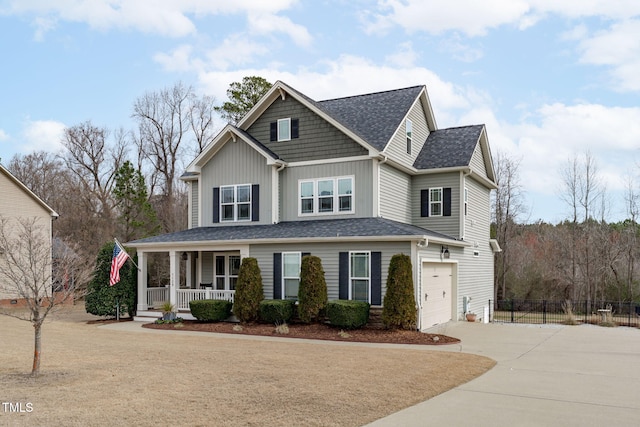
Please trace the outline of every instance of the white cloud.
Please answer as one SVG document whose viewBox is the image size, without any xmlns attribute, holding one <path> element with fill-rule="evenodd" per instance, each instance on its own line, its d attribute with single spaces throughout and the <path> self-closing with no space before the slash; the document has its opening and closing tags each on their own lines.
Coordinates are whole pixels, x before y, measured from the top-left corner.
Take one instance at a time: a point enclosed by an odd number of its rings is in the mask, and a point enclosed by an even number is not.
<svg viewBox="0 0 640 427">
<path fill-rule="evenodd" d="M 2 129 L 0 129 L 0 141 L 5 141 L 9 139 L 9 135 Z"/>
<path fill-rule="evenodd" d="M 300 25 L 293 23 L 289 18 L 277 15 L 273 13 L 257 13 L 253 12 L 248 14 L 248 27 L 252 33 L 261 34 L 283 33 L 287 34 L 296 45 L 304 47 L 309 47 L 313 39 L 306 28 Z"/>
<path fill-rule="evenodd" d="M 63 123 L 52 120 L 28 120 L 25 124 L 22 134 L 23 142 L 18 149 L 24 153 L 29 153 L 35 151 L 42 151 L 57 152 L 63 148 L 61 141 L 66 127 Z"/>
</svg>

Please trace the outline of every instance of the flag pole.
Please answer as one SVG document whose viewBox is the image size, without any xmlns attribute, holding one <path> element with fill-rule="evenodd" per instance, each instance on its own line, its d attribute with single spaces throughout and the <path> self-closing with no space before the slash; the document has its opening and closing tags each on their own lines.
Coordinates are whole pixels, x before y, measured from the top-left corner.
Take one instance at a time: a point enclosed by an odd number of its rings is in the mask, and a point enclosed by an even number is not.
<svg viewBox="0 0 640 427">
<path fill-rule="evenodd" d="M 124 247 L 114 236 L 114 240 L 117 246 L 118 245 L 121 249 L 123 251 L 127 254 L 128 258 L 128 260 L 132 262 L 132 264 L 136 267 L 138 271 L 142 271 L 141 270 L 138 265 L 134 262 L 132 257 L 128 254 L 124 248 Z"/>
</svg>

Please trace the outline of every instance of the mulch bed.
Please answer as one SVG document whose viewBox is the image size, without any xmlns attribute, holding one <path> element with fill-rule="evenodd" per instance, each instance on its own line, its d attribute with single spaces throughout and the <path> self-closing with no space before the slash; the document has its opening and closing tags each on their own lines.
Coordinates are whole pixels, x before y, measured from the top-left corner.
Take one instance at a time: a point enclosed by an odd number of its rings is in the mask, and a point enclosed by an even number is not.
<svg viewBox="0 0 640 427">
<path fill-rule="evenodd" d="M 180 323 L 166 324 L 149 323 L 142 326 L 149 329 L 180 330 L 265 336 L 274 336 L 286 338 L 297 338 L 351 342 L 432 345 L 455 344 L 460 343 L 460 339 L 440 334 L 433 334 L 423 333 L 413 330 L 389 330 L 372 327 L 366 327 L 355 330 L 343 330 L 324 324 L 303 324 L 293 323 L 288 325 L 288 334 L 277 333 L 274 325 L 253 323 L 242 324 L 226 322 L 212 323 L 207 323 L 186 320 Z"/>
</svg>

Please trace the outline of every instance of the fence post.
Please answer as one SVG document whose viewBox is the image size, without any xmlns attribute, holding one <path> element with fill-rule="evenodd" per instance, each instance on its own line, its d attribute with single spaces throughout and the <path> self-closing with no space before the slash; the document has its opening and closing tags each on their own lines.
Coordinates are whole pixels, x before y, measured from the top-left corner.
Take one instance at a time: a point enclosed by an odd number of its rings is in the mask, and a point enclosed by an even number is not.
<svg viewBox="0 0 640 427">
<path fill-rule="evenodd" d="M 546 324 L 546 315 L 547 301 L 545 300 L 543 300 L 543 324 Z"/>
<path fill-rule="evenodd" d="M 585 306 L 584 313 L 584 323 L 587 323 L 587 319 L 588 313 L 587 314 L 588 308 L 588 302 L 586 299 L 584 302 Z"/>
<path fill-rule="evenodd" d="M 514 323 L 514 308 L 515 304 L 513 298 L 511 301 L 511 323 Z"/>
</svg>

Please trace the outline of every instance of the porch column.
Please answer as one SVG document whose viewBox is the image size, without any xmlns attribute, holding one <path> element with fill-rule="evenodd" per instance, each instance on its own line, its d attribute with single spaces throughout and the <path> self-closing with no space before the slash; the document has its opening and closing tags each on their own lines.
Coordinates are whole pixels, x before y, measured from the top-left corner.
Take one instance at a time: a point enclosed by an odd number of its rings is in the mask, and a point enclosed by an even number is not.
<svg viewBox="0 0 640 427">
<path fill-rule="evenodd" d="M 186 278 L 186 287 L 189 288 L 195 288 L 195 286 L 193 286 L 192 279 L 192 252 L 188 252 L 188 257 L 186 263 L 186 270 L 185 274 Z"/>
<path fill-rule="evenodd" d="M 179 282 L 180 252 L 173 250 L 169 252 L 170 264 L 170 278 L 169 299 L 170 303 L 175 306 L 177 303 L 177 289 L 179 289 Z"/>
<path fill-rule="evenodd" d="M 137 253 L 138 257 L 138 263 L 139 267 L 138 272 L 138 279 L 137 290 L 138 296 L 137 307 L 137 311 L 144 311 L 148 309 L 147 302 L 147 286 L 148 288 L 147 279 L 147 274 L 148 254 L 145 252 L 139 250 Z"/>
</svg>

